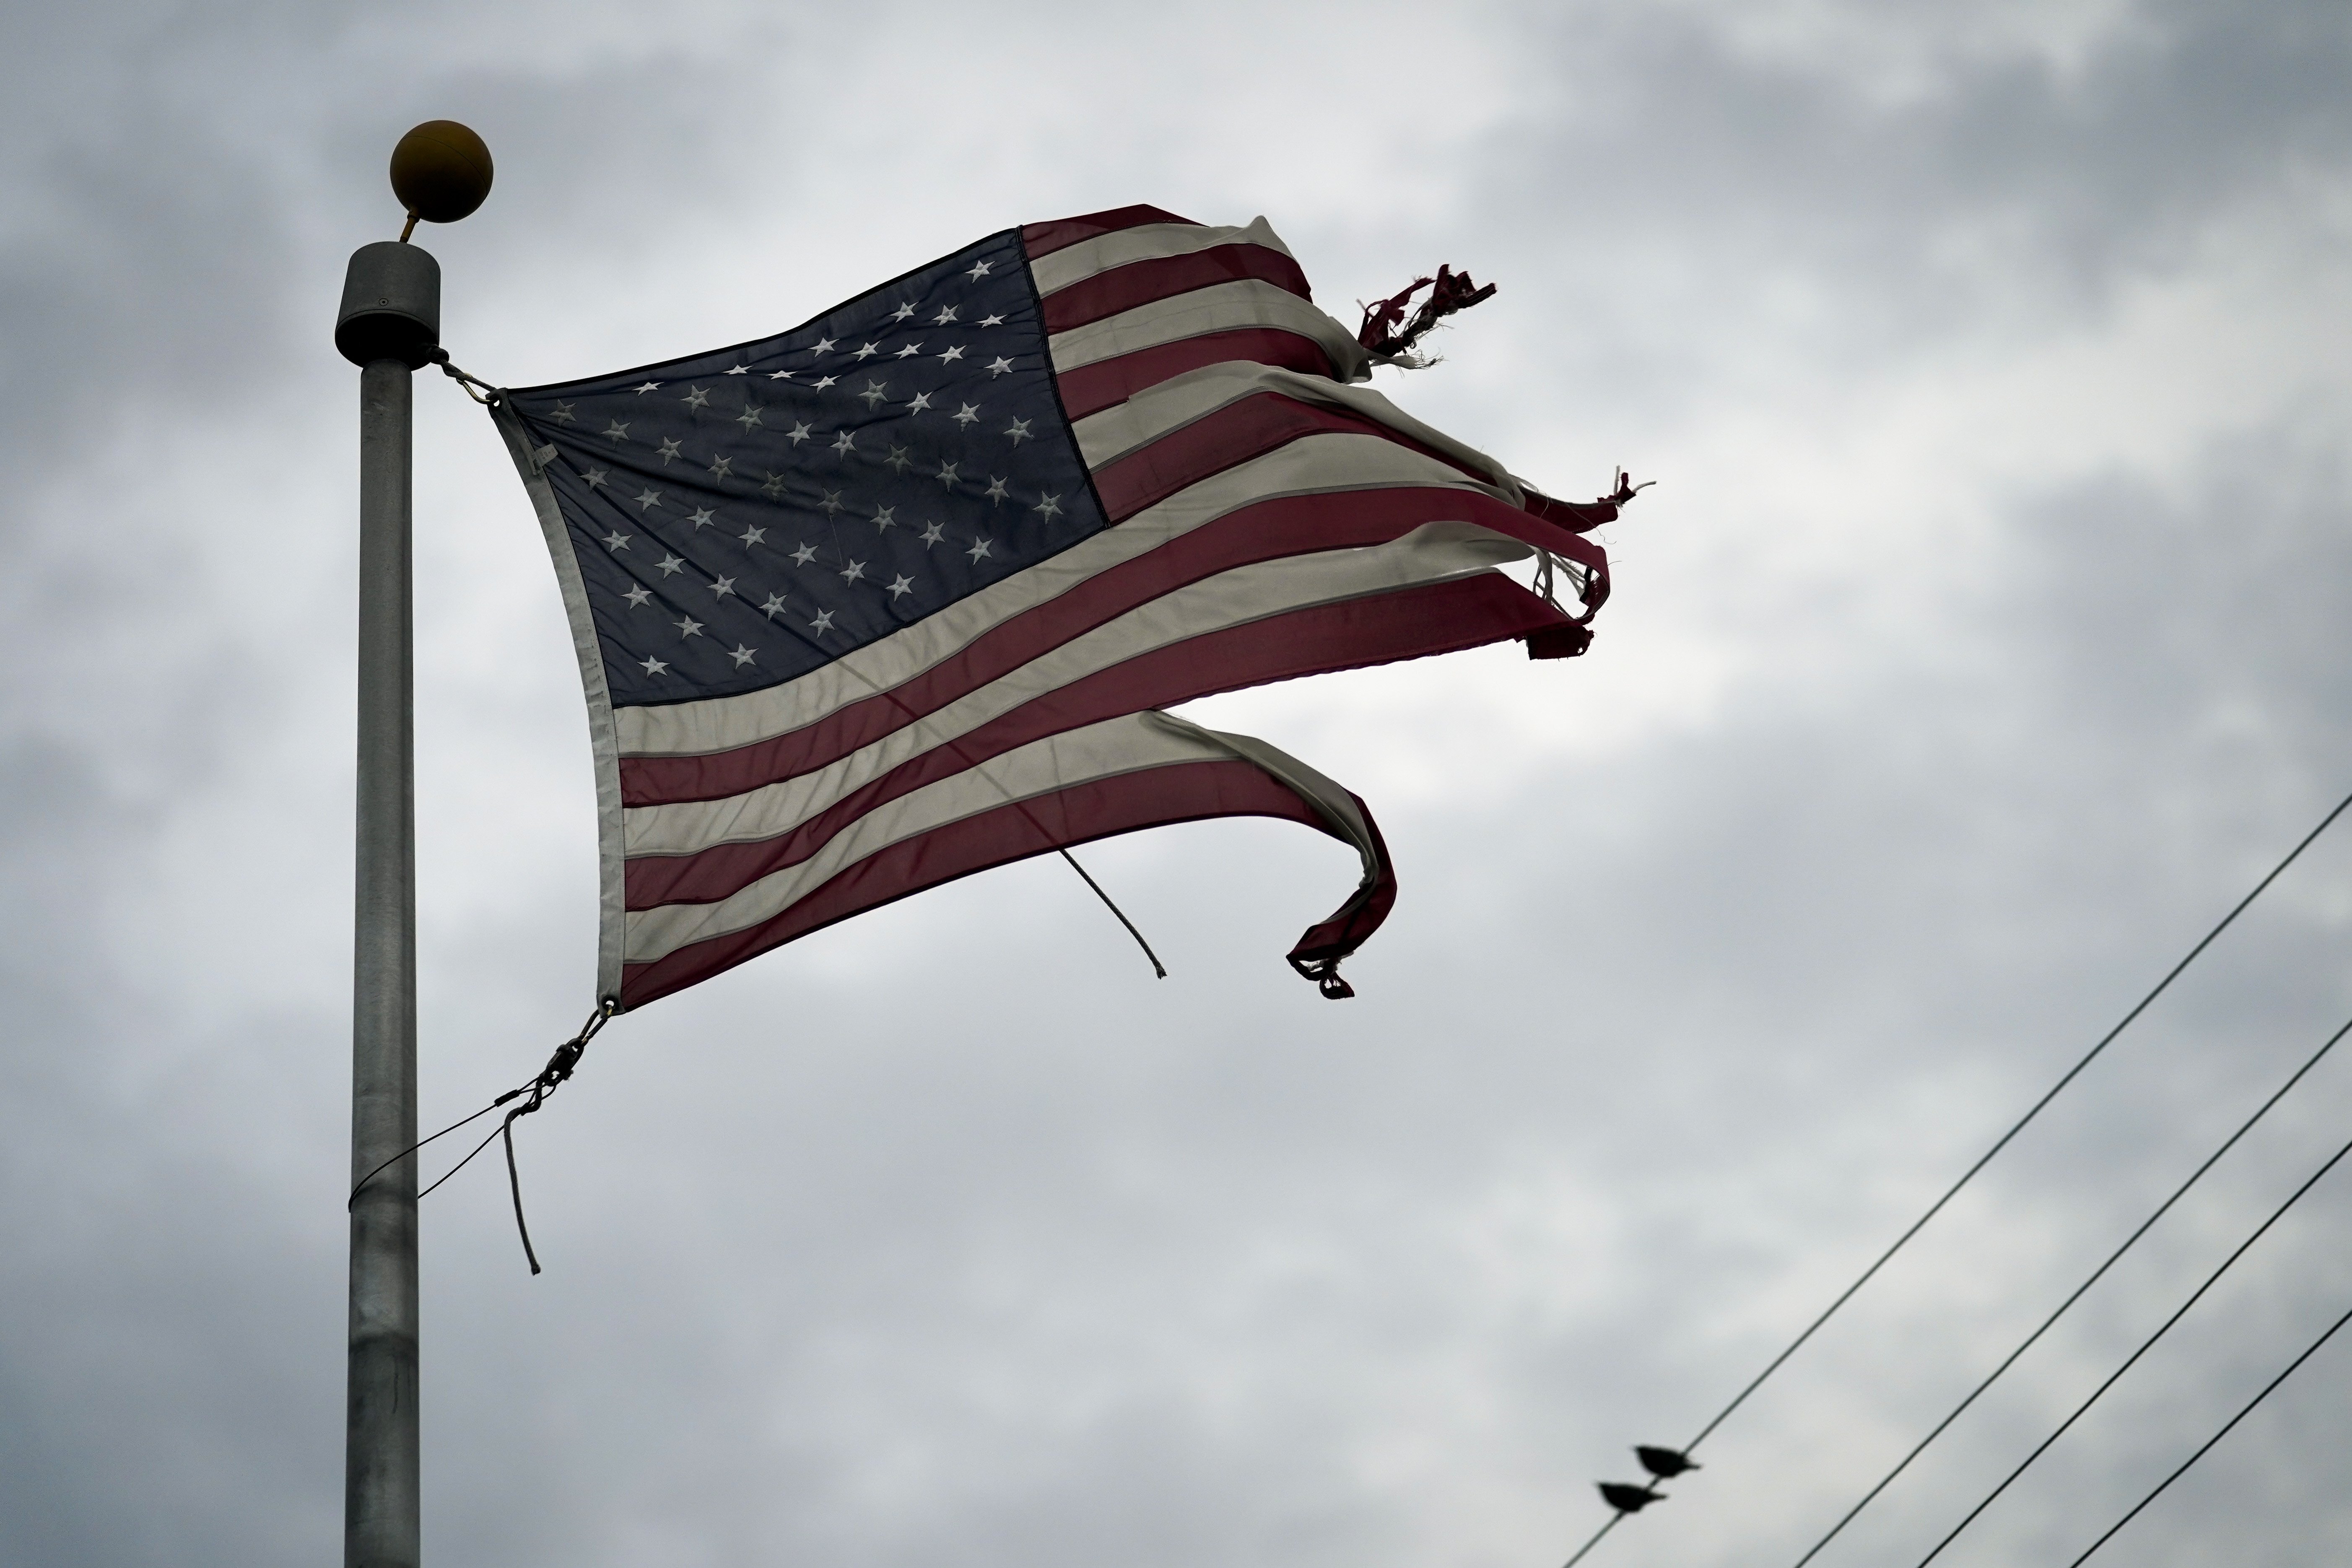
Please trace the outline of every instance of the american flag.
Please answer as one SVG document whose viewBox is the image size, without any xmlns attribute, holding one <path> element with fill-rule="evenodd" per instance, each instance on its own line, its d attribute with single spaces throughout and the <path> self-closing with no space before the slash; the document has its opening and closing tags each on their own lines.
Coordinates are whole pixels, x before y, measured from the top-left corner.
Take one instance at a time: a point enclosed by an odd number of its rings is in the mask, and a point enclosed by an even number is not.
<svg viewBox="0 0 2352 1568">
<path fill-rule="evenodd" d="M 1354 795 L 1263 742 L 1206 731 L 1157 710 L 1219 690 L 1523 637 L 1534 658 L 1580 653 L 1607 586 L 1606 558 L 1580 532 L 1616 515 L 1612 505 L 1558 503 L 1362 386 L 1374 357 L 1312 300 L 1301 269 L 1265 221 L 1217 228 L 1141 206 L 1002 231 L 771 338 L 610 375 L 499 394 L 492 407 L 536 505 L 571 618 L 591 714 L 603 842 L 601 998 L 635 1007 L 856 912 L 994 865 L 1144 826 L 1237 814 L 1292 818 L 1356 846 L 1365 871 L 1356 893 L 1289 955 L 1329 995 L 1349 994 L 1335 967 L 1386 915 L 1395 881 L 1370 814 Z M 1494 569 L 1540 553 L 1538 594 Z M 1573 616 L 1552 601 L 1555 571 L 1582 604 Z"/>
</svg>

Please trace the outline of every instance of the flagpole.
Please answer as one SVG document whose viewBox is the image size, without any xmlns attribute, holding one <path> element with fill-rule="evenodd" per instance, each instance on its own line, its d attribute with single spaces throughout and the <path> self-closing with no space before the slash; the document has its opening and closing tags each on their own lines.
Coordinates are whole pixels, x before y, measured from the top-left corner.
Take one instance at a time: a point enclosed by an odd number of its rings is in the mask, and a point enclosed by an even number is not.
<svg viewBox="0 0 2352 1568">
<path fill-rule="evenodd" d="M 345 1554 L 346 1568 L 414 1568 L 419 1560 L 418 1304 L 415 1157 L 396 1158 L 416 1140 L 415 961 L 412 583 L 412 366 L 406 355 L 389 352 L 364 360 L 361 375 L 360 547 L 352 1184 L 393 1159 L 351 1202 Z M 337 337 L 355 336 L 353 323 L 373 322 L 382 337 L 433 346 L 437 337 L 437 265 L 417 247 L 388 244 L 365 247 L 352 258 L 344 320 Z M 360 346 L 397 351 L 407 344 L 387 341 Z"/>
<path fill-rule="evenodd" d="M 345 1568 L 417 1568 L 421 1547 L 418 1269 L 416 1140 L 415 913 L 413 669 L 413 373 L 438 356 L 440 273 L 436 259 L 404 238 L 363 246 L 352 256 L 334 338 L 339 352 L 361 368 L 360 501 L 352 1149 L 348 1327 Z M 488 189 L 488 157 L 473 133 L 445 121 L 412 130 L 393 156 L 393 181 L 410 217 L 446 222 L 471 212 Z M 479 149 L 478 173 L 467 162 Z"/>
</svg>

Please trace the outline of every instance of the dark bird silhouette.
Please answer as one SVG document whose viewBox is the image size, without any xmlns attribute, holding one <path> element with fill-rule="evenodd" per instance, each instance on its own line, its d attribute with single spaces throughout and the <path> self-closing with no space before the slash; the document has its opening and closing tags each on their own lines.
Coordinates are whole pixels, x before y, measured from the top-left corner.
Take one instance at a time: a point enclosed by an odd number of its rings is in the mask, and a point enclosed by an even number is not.
<svg viewBox="0 0 2352 1568">
<path fill-rule="evenodd" d="M 1603 1482 L 1597 1485 L 1605 1503 L 1622 1513 L 1636 1513 L 1654 1501 L 1663 1500 L 1663 1495 L 1652 1489 L 1625 1483 Z"/>
<path fill-rule="evenodd" d="M 1652 1475 L 1662 1479 L 1672 1479 L 1684 1473 L 1702 1468 L 1680 1450 L 1653 1446 L 1637 1446 L 1633 1450 L 1642 1466 Z"/>
</svg>

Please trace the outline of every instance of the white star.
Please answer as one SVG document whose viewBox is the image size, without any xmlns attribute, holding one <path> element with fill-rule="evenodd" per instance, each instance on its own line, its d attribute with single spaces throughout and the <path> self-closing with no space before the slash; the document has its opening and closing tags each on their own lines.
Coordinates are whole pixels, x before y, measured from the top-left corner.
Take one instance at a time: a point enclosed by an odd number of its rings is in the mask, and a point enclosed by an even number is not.
<svg viewBox="0 0 2352 1568">
<path fill-rule="evenodd" d="M 861 361 L 873 357 L 879 350 L 875 342 L 866 342 L 851 356 L 855 359 Z"/>
<path fill-rule="evenodd" d="M 879 530 L 886 531 L 897 525 L 895 518 L 895 507 L 879 507 L 873 521 Z"/>
<path fill-rule="evenodd" d="M 979 419 L 977 405 L 967 404 L 961 405 L 958 411 L 953 416 L 958 424 L 968 426 Z"/>
<path fill-rule="evenodd" d="M 878 405 L 887 396 L 887 388 L 884 383 L 869 380 L 866 390 L 857 395 L 860 399 L 866 402 L 870 409 Z"/>
<path fill-rule="evenodd" d="M 821 612 L 810 623 L 816 632 L 822 634 L 830 630 L 835 613 L 828 610 Z"/>
<path fill-rule="evenodd" d="M 782 491 L 786 487 L 787 481 L 783 474 L 770 472 L 761 487 L 762 491 L 772 499 L 780 499 Z"/>
<path fill-rule="evenodd" d="M 751 663 L 757 651 L 739 642 L 738 648 L 729 651 L 729 657 L 734 659 L 738 669 Z"/>
<path fill-rule="evenodd" d="M 944 352 L 939 356 L 943 363 L 950 363 L 961 358 L 964 353 L 962 345 L 956 345 Z"/>
<path fill-rule="evenodd" d="M 674 554 L 667 554 L 657 565 L 665 576 L 677 574 L 684 566 L 684 562 Z"/>
<path fill-rule="evenodd" d="M 651 592 L 639 584 L 629 589 L 625 596 L 632 608 L 642 607 L 650 601 Z"/>
<path fill-rule="evenodd" d="M 627 424 L 614 420 L 609 422 L 607 429 L 601 434 L 617 442 L 626 439 Z"/>
<path fill-rule="evenodd" d="M 894 357 L 902 358 L 911 357 L 919 353 L 921 346 L 919 342 L 908 344 L 900 350 Z"/>
<path fill-rule="evenodd" d="M 943 537 L 943 526 L 936 521 L 928 525 L 920 539 L 927 548 L 940 542 Z"/>
<path fill-rule="evenodd" d="M 722 598 L 732 595 L 734 591 L 734 579 L 721 576 L 716 579 L 711 586 L 715 597 Z"/>
<path fill-rule="evenodd" d="M 635 498 L 635 503 L 640 505 L 641 510 L 650 510 L 660 503 L 661 491 L 647 489 L 642 491 L 638 497 Z"/>
<path fill-rule="evenodd" d="M 637 395 L 641 395 L 657 389 L 661 384 L 656 382 L 648 381 L 633 389 Z"/>
<path fill-rule="evenodd" d="M 959 464 L 943 462 L 940 470 L 933 476 L 946 487 L 952 488 L 958 478 Z"/>
<path fill-rule="evenodd" d="M 622 534 L 616 530 L 603 541 L 608 546 L 608 552 L 616 552 L 621 549 L 627 548 L 630 541 L 634 536 Z"/>
<path fill-rule="evenodd" d="M 783 370 L 769 373 L 767 379 L 790 379 L 793 373 Z"/>
<path fill-rule="evenodd" d="M 788 438 L 793 445 L 797 446 L 810 437 L 812 427 L 808 422 L 796 422 L 789 433 Z"/>
<path fill-rule="evenodd" d="M 711 509 L 705 508 L 696 510 L 688 520 L 698 531 L 701 527 L 709 524 L 714 521 L 714 514 Z"/>
<path fill-rule="evenodd" d="M 908 413 L 925 411 L 930 407 L 930 393 L 919 393 L 908 405 Z"/>
<path fill-rule="evenodd" d="M 1016 419 L 1003 434 L 1011 437 L 1015 447 L 1024 438 L 1031 438 L 1030 421 Z"/>
<path fill-rule="evenodd" d="M 819 340 L 811 352 L 817 356 L 821 356 L 832 351 L 835 345 L 835 340 L 827 338 Z"/>
<path fill-rule="evenodd" d="M 911 591 L 912 587 L 911 580 L 903 574 L 893 579 L 889 586 L 889 591 L 893 603 L 899 596 Z"/>
<path fill-rule="evenodd" d="M 797 564 L 805 565 L 815 557 L 818 552 L 815 548 L 803 542 L 799 548 L 793 552 L 793 558 Z"/>
<path fill-rule="evenodd" d="M 1013 368 L 1010 359 L 1000 356 L 989 364 L 988 369 L 992 379 L 998 375 L 1010 373 Z"/>
<path fill-rule="evenodd" d="M 746 531 L 739 537 L 747 549 L 754 545 L 763 542 L 765 531 L 756 526 L 747 526 Z"/>
<path fill-rule="evenodd" d="M 606 471 L 591 468 L 583 475 L 584 482 L 593 488 L 602 487 L 605 484 L 607 477 Z"/>
<path fill-rule="evenodd" d="M 999 502 L 1009 498 L 1007 489 L 1008 479 L 991 475 L 990 483 L 985 492 L 986 497 L 993 502 Z"/>
<path fill-rule="evenodd" d="M 1006 319 L 1001 314 L 992 314 L 982 318 L 978 325 L 982 328 L 990 328 L 1000 324 Z"/>
<path fill-rule="evenodd" d="M 864 577 L 866 563 L 852 560 L 838 574 L 846 582 L 853 583 Z"/>
<path fill-rule="evenodd" d="M 893 321 L 903 321 L 912 317 L 916 312 L 916 308 L 910 303 L 905 303 L 892 313 Z"/>
<path fill-rule="evenodd" d="M 731 478 L 731 458 L 723 456 L 715 456 L 709 468 L 715 480 Z"/>
<path fill-rule="evenodd" d="M 549 416 L 551 419 L 567 425 L 576 422 L 573 405 L 558 401 Z"/>
<path fill-rule="evenodd" d="M 737 416 L 736 422 L 743 426 L 747 431 L 753 426 L 761 424 L 763 410 L 760 405 L 747 405 L 743 412 Z"/>
<path fill-rule="evenodd" d="M 1040 502 L 1032 510 L 1040 514 L 1042 520 L 1049 521 L 1062 511 L 1062 506 L 1058 493 L 1052 495 L 1042 495 Z"/>
<path fill-rule="evenodd" d="M 991 554 L 991 542 L 984 538 L 976 538 L 973 546 L 967 552 L 975 563 L 980 560 Z"/>
<path fill-rule="evenodd" d="M 854 435 L 845 428 L 839 435 L 833 446 L 837 454 L 846 454 L 854 449 Z"/>
<path fill-rule="evenodd" d="M 992 264 L 985 260 L 981 260 L 965 275 L 975 282 L 990 274 L 992 268 Z"/>
<path fill-rule="evenodd" d="M 730 375 L 739 375 L 748 374 L 748 367 L 739 363 L 724 374 Z"/>
<path fill-rule="evenodd" d="M 699 409 L 707 405 L 709 400 L 707 389 L 690 386 L 688 394 L 680 400 L 690 407 Z"/>
<path fill-rule="evenodd" d="M 665 466 L 681 455 L 679 439 L 666 439 L 659 445 L 659 454 Z"/>
<path fill-rule="evenodd" d="M 764 616 L 772 619 L 782 610 L 785 603 L 784 596 L 780 594 L 774 594 L 761 605 L 761 608 Z"/>
<path fill-rule="evenodd" d="M 666 672 L 668 668 L 667 662 L 649 657 L 640 665 L 649 676 L 659 675 Z"/>
<path fill-rule="evenodd" d="M 911 462 L 908 447 L 893 445 L 885 464 L 896 471 L 903 473 Z"/>
<path fill-rule="evenodd" d="M 933 320 L 933 324 L 946 324 L 953 322 L 957 320 L 958 310 L 956 307 L 943 307 Z"/>
<path fill-rule="evenodd" d="M 843 504 L 840 499 L 840 492 L 825 491 L 819 504 L 819 509 L 826 512 L 829 517 L 843 510 Z"/>
<path fill-rule="evenodd" d="M 699 635 L 703 629 L 703 624 L 696 621 L 689 616 L 674 624 L 681 631 L 681 639 Z"/>
<path fill-rule="evenodd" d="M 813 389 L 822 391 L 836 384 L 836 378 L 828 375 L 822 377 L 813 384 Z"/>
</svg>

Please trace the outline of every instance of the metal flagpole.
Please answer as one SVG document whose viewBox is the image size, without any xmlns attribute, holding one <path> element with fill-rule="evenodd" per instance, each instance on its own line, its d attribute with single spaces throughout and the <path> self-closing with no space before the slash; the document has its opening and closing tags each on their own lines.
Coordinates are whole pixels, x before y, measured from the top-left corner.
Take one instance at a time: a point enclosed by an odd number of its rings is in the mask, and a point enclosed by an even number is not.
<svg viewBox="0 0 2352 1568">
<path fill-rule="evenodd" d="M 335 334 L 336 348 L 361 368 L 360 547 L 352 1183 L 366 1182 L 350 1201 L 345 1568 L 416 1568 L 421 1526 L 416 1190 L 416 1129 L 415 929 L 413 692 L 412 374 L 438 356 L 440 272 L 435 258 L 404 239 L 364 246 L 352 256 Z M 473 211 L 489 186 L 488 157 L 473 133 L 446 121 L 412 130 L 393 156 L 394 184 L 410 216 L 446 222 Z"/>
</svg>

